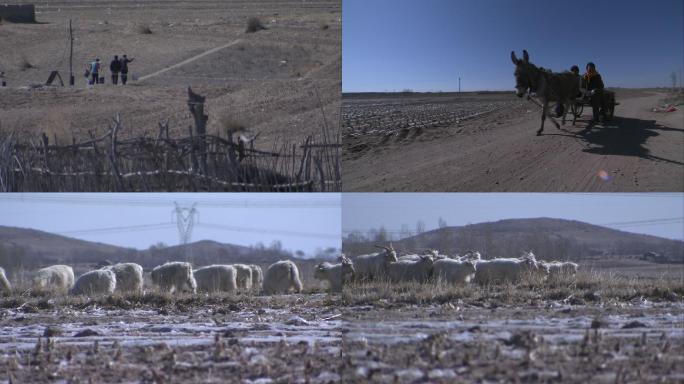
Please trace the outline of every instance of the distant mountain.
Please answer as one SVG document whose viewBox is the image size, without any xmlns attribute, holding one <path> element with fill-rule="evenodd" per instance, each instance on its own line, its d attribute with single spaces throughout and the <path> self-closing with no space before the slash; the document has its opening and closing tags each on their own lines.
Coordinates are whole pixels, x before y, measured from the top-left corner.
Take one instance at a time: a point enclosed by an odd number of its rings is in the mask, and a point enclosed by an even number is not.
<svg viewBox="0 0 684 384">
<path fill-rule="evenodd" d="M 121 262 L 127 261 L 140 263 L 146 270 L 168 261 L 190 261 L 197 266 L 218 263 L 249 263 L 265 265 L 284 259 L 294 259 L 293 255 L 285 250 L 261 247 L 248 247 L 205 240 L 185 245 L 162 247 L 152 247 L 144 251 L 76 239 L 31 229 L 0 226 L 0 265 L 8 271 L 19 270 L 30 270 L 49 265 L 63 263 L 73 266 L 77 273 L 94 268 L 102 261 Z"/>
<path fill-rule="evenodd" d="M 684 242 L 647 235 L 631 233 L 577 221 L 551 218 L 535 218 L 531 219 L 513 219 L 436 229 L 393 242 L 394 248 L 401 252 L 419 252 L 425 249 L 437 249 L 446 253 L 463 253 L 469 250 L 477 250 L 487 258 L 500 257 L 518 257 L 523 250 L 531 250 L 541 259 L 579 260 L 608 254 L 619 255 L 642 255 L 648 252 L 655 252 L 672 262 L 684 262 Z M 374 242 L 368 241 L 350 241 L 349 235 L 343 242 L 343 252 L 351 256 L 375 251 Z"/>
</svg>

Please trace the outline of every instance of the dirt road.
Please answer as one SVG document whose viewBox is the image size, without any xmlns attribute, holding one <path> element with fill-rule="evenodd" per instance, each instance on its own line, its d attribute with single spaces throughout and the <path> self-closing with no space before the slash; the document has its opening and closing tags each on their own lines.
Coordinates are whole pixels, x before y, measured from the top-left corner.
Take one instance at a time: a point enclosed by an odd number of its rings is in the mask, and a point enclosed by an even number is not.
<svg viewBox="0 0 684 384">
<path fill-rule="evenodd" d="M 547 121 L 543 136 L 534 136 L 540 120 L 538 108 L 531 103 L 523 101 L 517 105 L 443 128 L 434 128 L 382 137 L 363 136 L 350 139 L 344 137 L 343 185 L 344 191 L 525 191 L 548 192 L 578 191 L 587 192 L 620 191 L 684 191 L 684 114 L 681 109 L 672 113 L 651 112 L 666 95 L 662 93 L 642 91 L 623 91 L 617 93 L 619 104 L 614 120 L 586 130 L 591 111 L 587 109 L 575 126 L 567 124 L 560 131 Z"/>
</svg>

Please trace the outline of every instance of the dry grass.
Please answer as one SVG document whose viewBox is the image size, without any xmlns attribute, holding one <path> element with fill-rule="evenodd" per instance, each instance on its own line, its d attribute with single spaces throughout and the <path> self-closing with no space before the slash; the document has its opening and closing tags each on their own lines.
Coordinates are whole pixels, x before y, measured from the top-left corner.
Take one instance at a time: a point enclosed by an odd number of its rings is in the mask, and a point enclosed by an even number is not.
<svg viewBox="0 0 684 384">
<path fill-rule="evenodd" d="M 473 284 L 458 286 L 432 282 L 427 284 L 411 283 L 393 284 L 385 281 L 366 283 L 356 283 L 346 286 L 343 295 L 343 300 L 346 305 L 403 305 L 442 304 L 457 300 L 462 300 L 476 306 L 520 305 L 548 301 L 558 301 L 576 305 L 593 304 L 609 301 L 623 302 L 642 298 L 654 301 L 680 301 L 684 295 L 684 286 L 677 279 L 644 279 L 624 277 L 602 272 L 580 272 L 576 277 L 563 277 L 546 281 L 531 277 L 518 284 L 503 284 L 481 285 Z"/>
<path fill-rule="evenodd" d="M 253 33 L 257 32 L 261 30 L 265 30 L 267 29 L 262 23 L 260 19 L 256 17 L 250 17 L 247 22 L 246 33 Z"/>
</svg>

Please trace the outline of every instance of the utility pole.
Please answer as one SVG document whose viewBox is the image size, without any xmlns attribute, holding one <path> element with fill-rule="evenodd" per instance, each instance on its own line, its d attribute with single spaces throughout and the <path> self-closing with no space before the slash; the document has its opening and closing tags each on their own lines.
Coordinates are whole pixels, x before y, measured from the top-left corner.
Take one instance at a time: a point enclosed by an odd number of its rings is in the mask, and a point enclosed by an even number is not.
<svg viewBox="0 0 684 384">
<path fill-rule="evenodd" d="M 461 90 L 461 77 L 459 77 L 458 80 L 458 92 L 460 96 Z"/>
<path fill-rule="evenodd" d="M 185 246 L 184 250 L 189 260 L 192 256 L 188 246 L 191 240 L 192 233 L 195 223 L 199 221 L 199 213 L 196 207 L 196 203 L 194 203 L 189 207 L 182 207 L 176 202 L 174 202 L 175 208 L 173 211 L 177 225 L 179 236 L 179 244 Z"/>
<path fill-rule="evenodd" d="M 70 54 L 69 63 L 70 75 L 69 82 L 70 86 L 74 86 L 75 84 L 75 78 L 73 72 L 73 43 L 74 39 L 73 36 L 72 21 L 70 18 L 69 23 L 69 27 L 70 49 Z"/>
</svg>

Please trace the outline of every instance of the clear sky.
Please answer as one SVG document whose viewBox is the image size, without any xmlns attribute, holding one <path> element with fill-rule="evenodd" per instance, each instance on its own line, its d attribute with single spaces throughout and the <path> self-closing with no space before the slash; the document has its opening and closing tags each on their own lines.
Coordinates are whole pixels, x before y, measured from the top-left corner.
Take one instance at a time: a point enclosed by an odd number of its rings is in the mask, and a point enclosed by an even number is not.
<svg viewBox="0 0 684 384">
<path fill-rule="evenodd" d="M 510 59 L 510 50 L 515 50 L 520 58 L 523 49 L 528 49 L 533 63 L 558 71 L 568 69 L 575 63 L 583 70 L 588 61 L 594 61 L 608 86 L 637 87 L 671 86 L 670 74 L 675 70 L 678 76 L 684 65 L 684 0 L 577 0 L 571 1 L 519 0 L 343 0 L 343 92 L 372 91 L 400 91 L 407 88 L 416 91 L 457 90 L 460 75 L 463 90 L 514 90 L 513 65 Z"/>
<path fill-rule="evenodd" d="M 334 247 L 340 249 L 340 194 L 317 194 L 224 193 L 220 194 L 204 193 L 116 194 L 95 193 L 71 194 L 44 193 L 40 194 L 0 194 L 0 225 L 32 228 L 86 240 L 142 249 L 158 242 L 174 245 L 179 243 L 178 228 L 171 218 L 175 200 L 185 207 L 197 202 L 196 208 L 199 212 L 199 223 L 194 229 L 191 241 L 208 240 L 241 245 L 253 245 L 260 242 L 267 246 L 274 240 L 280 240 L 284 248 L 292 251 L 301 250 L 310 255 L 318 248 Z M 104 229 L 99 231 L 86 232 L 95 229 Z"/>
<path fill-rule="evenodd" d="M 366 230 L 383 226 L 390 232 L 400 230 L 403 223 L 413 232 L 419 220 L 424 222 L 427 230 L 437 229 L 440 216 L 451 227 L 505 219 L 546 217 L 576 220 L 626 231 L 646 234 L 675 239 L 684 239 L 684 194 L 641 193 L 601 193 L 593 194 L 553 193 L 453 193 L 449 194 L 433 193 L 386 193 L 382 194 L 346 193 L 342 195 L 342 227 L 345 233 L 351 230 Z M 646 220 L 679 218 L 668 223 L 642 223 Z"/>
</svg>

